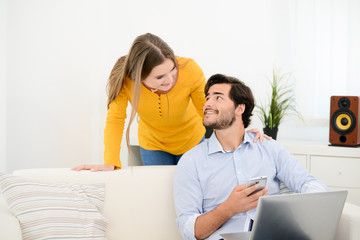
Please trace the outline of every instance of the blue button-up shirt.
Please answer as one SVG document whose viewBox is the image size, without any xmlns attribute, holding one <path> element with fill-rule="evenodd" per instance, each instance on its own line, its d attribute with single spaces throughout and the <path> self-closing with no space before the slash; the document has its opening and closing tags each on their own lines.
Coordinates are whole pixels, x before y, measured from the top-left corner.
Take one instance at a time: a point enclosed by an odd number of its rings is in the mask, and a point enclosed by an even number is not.
<svg viewBox="0 0 360 240">
<path fill-rule="evenodd" d="M 177 225 L 184 239 L 195 239 L 194 233 L 194 229 L 196 218 L 200 215 L 209 212 L 225 201 L 229 196 L 232 191 L 237 185 L 246 184 L 247 179 L 262 176 L 267 176 L 267 187 L 269 188 L 268 195 L 279 194 L 279 181 L 284 182 L 289 188 L 295 192 L 308 192 L 327 191 L 326 185 L 316 179 L 284 148 L 277 142 L 273 140 L 264 140 L 262 144 L 258 141 L 254 143 L 253 139 L 255 135 L 251 133 L 245 133 L 244 139 L 240 145 L 235 151 L 231 152 L 224 151 L 215 134 L 183 155 L 176 168 L 174 179 L 174 196 L 177 218 Z M 219 233 L 241 232 L 246 228 L 245 223 L 250 219 L 254 219 L 256 209 L 250 211 L 236 214 L 207 239 L 220 239 Z"/>
</svg>

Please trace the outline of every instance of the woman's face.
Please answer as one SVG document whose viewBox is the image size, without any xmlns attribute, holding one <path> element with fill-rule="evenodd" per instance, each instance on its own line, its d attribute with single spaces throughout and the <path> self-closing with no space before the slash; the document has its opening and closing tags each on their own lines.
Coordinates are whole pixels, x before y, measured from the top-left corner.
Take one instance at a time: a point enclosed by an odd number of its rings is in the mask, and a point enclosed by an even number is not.
<svg viewBox="0 0 360 240">
<path fill-rule="evenodd" d="M 165 61 L 159 65 L 153 68 L 149 75 L 143 80 L 143 84 L 150 89 L 155 92 L 159 90 L 160 91 L 164 92 L 169 91 L 173 87 L 176 82 L 177 78 L 177 69 L 174 63 L 171 59 L 165 59 Z"/>
</svg>

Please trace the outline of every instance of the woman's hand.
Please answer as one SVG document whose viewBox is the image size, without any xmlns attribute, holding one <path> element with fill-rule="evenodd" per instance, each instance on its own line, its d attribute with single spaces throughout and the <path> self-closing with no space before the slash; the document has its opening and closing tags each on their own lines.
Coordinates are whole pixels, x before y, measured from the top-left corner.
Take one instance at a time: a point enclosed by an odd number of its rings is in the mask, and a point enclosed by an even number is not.
<svg viewBox="0 0 360 240">
<path fill-rule="evenodd" d="M 256 133 L 256 135 L 253 140 L 253 142 L 257 142 L 257 140 L 259 140 L 261 144 L 263 141 L 264 137 L 269 140 L 273 138 L 265 134 L 262 134 L 259 129 L 255 128 L 252 129 L 246 131 L 250 133 Z"/>
<path fill-rule="evenodd" d="M 104 164 L 100 165 L 80 165 L 73 168 L 71 170 L 79 171 L 84 170 L 89 170 L 94 172 L 99 171 L 111 171 L 115 170 L 115 166 L 111 165 L 107 165 Z"/>
</svg>

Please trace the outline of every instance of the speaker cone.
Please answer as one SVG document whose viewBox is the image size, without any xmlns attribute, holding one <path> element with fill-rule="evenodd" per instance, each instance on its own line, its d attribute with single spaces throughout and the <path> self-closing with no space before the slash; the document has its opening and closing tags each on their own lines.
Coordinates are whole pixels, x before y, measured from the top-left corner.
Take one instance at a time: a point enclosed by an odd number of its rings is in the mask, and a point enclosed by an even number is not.
<svg viewBox="0 0 360 240">
<path fill-rule="evenodd" d="M 345 97 L 343 97 L 338 101 L 338 105 L 340 109 L 348 109 L 350 106 L 350 102 L 349 98 Z"/>
<path fill-rule="evenodd" d="M 337 133 L 342 134 L 348 134 L 353 131 L 355 127 L 356 119 L 353 113 L 348 111 L 341 110 L 337 110 L 332 117 L 331 123 L 333 128 Z"/>
</svg>

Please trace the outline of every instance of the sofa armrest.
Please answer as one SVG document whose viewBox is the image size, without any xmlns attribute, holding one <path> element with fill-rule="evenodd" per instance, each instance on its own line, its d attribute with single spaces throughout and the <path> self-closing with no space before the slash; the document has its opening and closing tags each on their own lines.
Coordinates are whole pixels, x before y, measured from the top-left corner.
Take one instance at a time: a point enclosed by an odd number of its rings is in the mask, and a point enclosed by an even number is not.
<svg viewBox="0 0 360 240">
<path fill-rule="evenodd" d="M 1 228 L 0 235 L 0 239 L 2 239 L 21 240 L 22 236 L 20 226 L 18 221 L 16 217 L 11 213 L 6 201 L 2 194 L 0 192 L 0 224 Z"/>
<path fill-rule="evenodd" d="M 360 239 L 360 206 L 359 206 L 346 202 L 344 206 L 343 212 L 337 230 L 335 238 L 335 240 L 356 240 Z"/>
</svg>

